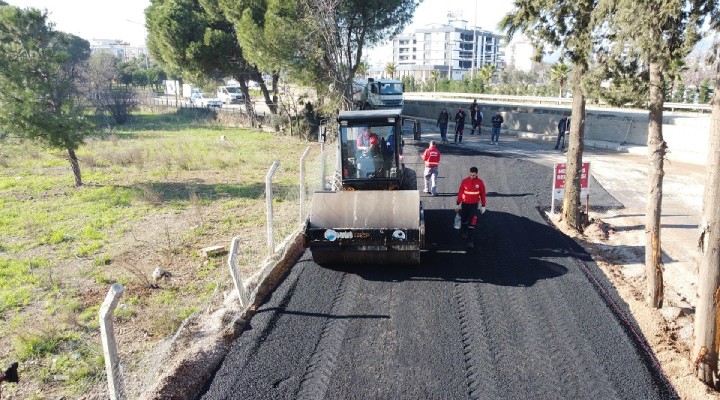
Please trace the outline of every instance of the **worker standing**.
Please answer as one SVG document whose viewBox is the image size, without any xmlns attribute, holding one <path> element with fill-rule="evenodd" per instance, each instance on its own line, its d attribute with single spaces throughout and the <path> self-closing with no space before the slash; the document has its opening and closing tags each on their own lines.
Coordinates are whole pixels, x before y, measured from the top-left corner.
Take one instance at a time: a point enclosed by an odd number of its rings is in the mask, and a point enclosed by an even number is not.
<svg viewBox="0 0 720 400">
<path fill-rule="evenodd" d="M 437 179 L 441 154 L 434 141 L 431 141 L 428 148 L 424 152 L 422 156 L 425 163 L 424 177 L 425 179 L 424 192 L 432 195 L 433 196 L 437 196 Z"/>
<path fill-rule="evenodd" d="M 461 237 L 467 240 L 467 248 L 474 248 L 474 232 L 478 217 L 478 204 L 480 204 L 480 214 L 484 214 L 486 202 L 486 190 L 484 182 L 478 176 L 478 170 L 475 166 L 470 168 L 469 176 L 463 179 L 459 187 L 455 211 L 461 215 Z"/>
</svg>

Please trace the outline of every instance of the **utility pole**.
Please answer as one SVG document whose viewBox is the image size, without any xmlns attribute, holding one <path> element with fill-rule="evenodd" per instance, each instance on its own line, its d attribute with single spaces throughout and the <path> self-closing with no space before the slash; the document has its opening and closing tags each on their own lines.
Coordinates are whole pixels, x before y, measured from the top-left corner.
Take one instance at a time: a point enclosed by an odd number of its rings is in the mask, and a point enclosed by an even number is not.
<svg viewBox="0 0 720 400">
<path fill-rule="evenodd" d="M 452 38 L 448 43 L 449 52 L 448 75 L 448 80 L 452 80 L 452 76 L 453 50 L 453 45 Z"/>
<path fill-rule="evenodd" d="M 473 37 L 472 55 L 471 72 L 471 78 L 474 79 L 475 77 L 476 62 L 477 54 L 477 45 L 476 47 L 477 38 L 476 34 L 477 30 L 477 0 L 475 0 L 475 12 L 474 16 Z"/>
</svg>

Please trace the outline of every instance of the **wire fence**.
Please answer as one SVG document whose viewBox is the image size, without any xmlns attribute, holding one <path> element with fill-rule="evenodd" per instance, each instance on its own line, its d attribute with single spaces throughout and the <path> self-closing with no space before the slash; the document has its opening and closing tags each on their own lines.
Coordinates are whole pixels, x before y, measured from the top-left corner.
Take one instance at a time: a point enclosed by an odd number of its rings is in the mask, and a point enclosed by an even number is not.
<svg viewBox="0 0 720 400">
<path fill-rule="evenodd" d="M 334 142 L 326 143 L 324 147 L 324 161 L 320 143 L 309 143 L 302 170 L 305 177 L 304 183 L 300 182 L 301 159 L 280 160 L 272 180 L 272 228 L 274 252 L 283 252 L 282 245 L 303 226 L 312 206 L 312 196 L 314 192 L 331 186 L 335 171 L 337 153 Z M 222 307 L 230 292 L 235 289 L 232 276 L 228 268 L 223 268 L 219 273 L 216 291 L 209 299 L 199 306 L 197 310 L 182 323 L 173 336 L 166 339 L 153 348 L 153 353 L 141 361 L 123 357 L 122 343 L 118 347 L 120 359 L 115 371 L 123 380 L 116 385 L 123 390 L 120 398 L 140 398 L 156 384 L 158 371 L 164 370 L 173 358 L 194 341 L 194 337 L 205 323 L 200 322 L 208 319 L 215 311 Z M 259 284 L 262 278 L 263 266 L 277 254 L 268 255 L 265 238 L 268 226 L 263 224 L 256 226 L 252 231 L 236 232 L 239 238 L 235 258 L 242 281 L 249 292 Z M 265 202 L 263 198 L 257 200 L 260 209 L 265 209 L 261 204 Z M 227 264 L 230 253 L 223 260 L 223 264 Z M 232 248 L 232 240 L 226 244 Z M 289 186 L 287 182 L 296 182 Z"/>
</svg>

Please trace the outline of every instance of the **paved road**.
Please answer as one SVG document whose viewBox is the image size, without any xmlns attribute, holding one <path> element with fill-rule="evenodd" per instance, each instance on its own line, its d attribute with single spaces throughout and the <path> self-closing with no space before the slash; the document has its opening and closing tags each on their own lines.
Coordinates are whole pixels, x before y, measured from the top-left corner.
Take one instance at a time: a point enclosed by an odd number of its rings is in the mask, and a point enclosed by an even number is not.
<svg viewBox="0 0 720 400">
<path fill-rule="evenodd" d="M 474 144 L 444 146 L 438 197 L 423 196 L 430 249 L 424 253 L 420 267 L 366 266 L 328 269 L 315 265 L 306 251 L 266 304 L 261 307 L 236 342 L 200 398 L 207 399 L 501 399 L 657 399 L 678 397 L 659 370 L 626 307 L 600 270 L 582 249 L 546 223 L 542 213 L 550 207 L 551 167 L 546 163 L 532 162 L 498 146 L 483 146 L 473 137 Z M 457 186 L 471 164 L 477 166 L 488 187 L 488 212 L 482 216 L 477 250 L 466 254 L 452 225 L 454 199 Z M 593 179 L 593 205 L 599 209 L 623 206 Z M 406 138 L 408 161 L 418 172 L 422 168 L 416 155 L 426 147 Z"/>
</svg>

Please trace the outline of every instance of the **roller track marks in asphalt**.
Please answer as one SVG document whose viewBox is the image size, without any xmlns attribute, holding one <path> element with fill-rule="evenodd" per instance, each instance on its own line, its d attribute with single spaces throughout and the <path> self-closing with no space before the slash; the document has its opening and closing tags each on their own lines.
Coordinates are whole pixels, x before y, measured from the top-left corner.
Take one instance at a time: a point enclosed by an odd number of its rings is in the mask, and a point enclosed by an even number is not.
<svg viewBox="0 0 720 400">
<path fill-rule="evenodd" d="M 477 307 L 477 300 L 471 283 L 456 283 L 454 289 L 461 334 L 469 399 L 497 399 L 502 398 L 502 393 L 498 389 L 498 382 L 499 378 L 496 374 L 493 367 L 496 363 L 493 353 L 487 348 L 487 337 L 485 329 L 488 322 L 482 313 L 482 307 Z"/>
<path fill-rule="evenodd" d="M 308 370 L 301 383 L 297 399 L 323 399 L 329 386 L 330 381 L 348 327 L 348 318 L 331 318 L 328 319 L 309 362 Z M 352 274 L 345 274 L 337 292 L 333 304 L 331 315 L 341 316 L 348 315 L 353 310 L 358 290 L 359 276 Z"/>
</svg>

